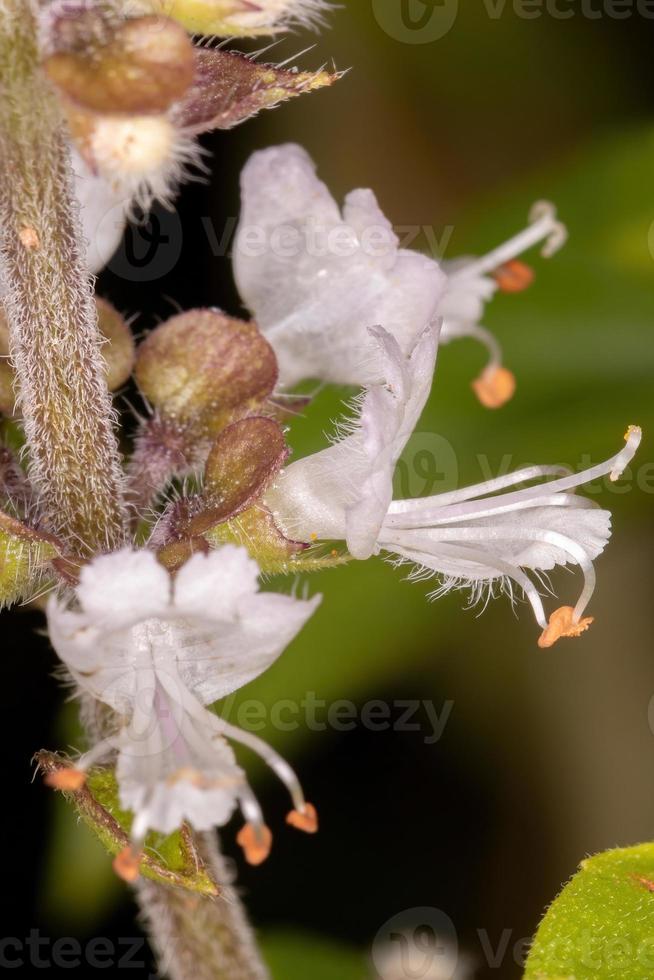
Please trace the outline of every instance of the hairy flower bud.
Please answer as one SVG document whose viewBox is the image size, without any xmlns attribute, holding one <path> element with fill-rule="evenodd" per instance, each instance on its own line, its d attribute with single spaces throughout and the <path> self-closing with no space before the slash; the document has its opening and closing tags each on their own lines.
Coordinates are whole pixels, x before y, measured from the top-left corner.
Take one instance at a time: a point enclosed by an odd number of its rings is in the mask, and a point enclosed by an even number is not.
<svg viewBox="0 0 654 980">
<path fill-rule="evenodd" d="M 48 563 L 58 555 L 56 538 L 41 533 L 0 511 L 0 608 L 19 600 L 28 597 L 37 590 Z"/>
<path fill-rule="evenodd" d="M 180 25 L 164 17 L 148 16 L 111 24 L 107 19 L 99 26 L 96 21 L 100 15 L 95 10 L 93 26 L 83 17 L 65 20 L 65 29 L 58 20 L 52 36 L 53 51 L 44 58 L 44 68 L 50 79 L 64 95 L 74 103 L 92 112 L 137 114 L 162 113 L 175 101 L 180 99 L 193 80 L 195 69 L 194 48 L 186 33 Z"/>
<path fill-rule="evenodd" d="M 124 196 L 128 202 L 133 199 L 143 210 L 147 210 L 155 199 L 171 205 L 180 182 L 186 174 L 188 165 L 200 166 L 200 151 L 191 138 L 178 128 L 168 115 L 99 115 L 74 107 L 70 103 L 65 107 L 69 127 L 78 149 L 88 167 Z"/>
<path fill-rule="evenodd" d="M 217 433 L 236 414 L 243 414 L 265 401 L 274 388 L 277 378 L 277 363 L 272 349 L 254 324 L 231 318 L 216 310 L 193 310 L 174 317 L 155 329 L 140 346 L 137 352 L 135 375 L 142 392 L 149 402 L 161 415 L 169 417 L 201 434 Z"/>
<path fill-rule="evenodd" d="M 115 391 L 127 382 L 132 372 L 135 358 L 135 346 L 132 332 L 129 325 L 121 315 L 107 300 L 96 297 L 96 305 L 100 330 L 107 343 L 102 347 L 102 352 L 107 368 L 107 382 L 110 391 Z"/>
</svg>

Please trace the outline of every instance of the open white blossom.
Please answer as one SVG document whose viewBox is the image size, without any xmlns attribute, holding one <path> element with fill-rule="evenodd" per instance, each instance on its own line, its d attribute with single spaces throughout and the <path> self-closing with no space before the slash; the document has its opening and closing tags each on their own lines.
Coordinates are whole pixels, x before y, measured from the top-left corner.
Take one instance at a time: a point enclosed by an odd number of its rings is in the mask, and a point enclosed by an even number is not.
<svg viewBox="0 0 654 980">
<path fill-rule="evenodd" d="M 70 608 L 53 596 L 48 605 L 48 625 L 53 646 L 81 688 L 112 708 L 122 720 L 120 728 L 79 760 L 77 770 L 82 772 L 117 749 L 117 776 L 122 806 L 134 812 L 133 839 L 138 848 L 150 828 L 168 834 L 185 820 L 201 831 L 226 822 L 238 804 L 248 822 L 239 837 L 249 860 L 256 864 L 266 856 L 271 842 L 257 802 L 225 738 L 243 743 L 261 755 L 288 786 L 295 806 L 290 821 L 302 829 L 314 829 L 315 815 L 290 767 L 257 737 L 231 726 L 205 707 L 248 683 L 273 663 L 315 610 L 319 596 L 305 602 L 285 595 L 258 592 L 258 567 L 244 549 L 228 545 L 207 555 L 195 554 L 173 579 L 151 552 L 124 550 L 96 558 L 82 570 L 76 594 L 77 608 Z"/>
<path fill-rule="evenodd" d="M 279 361 L 281 382 L 288 387 L 307 377 L 331 382 L 360 385 L 379 379 L 381 367 L 375 345 L 371 343 L 368 328 L 381 323 L 394 338 L 402 351 L 407 354 L 424 327 L 432 320 L 445 288 L 445 277 L 435 261 L 416 252 L 399 248 L 395 233 L 370 190 L 354 190 L 346 197 L 342 213 L 326 186 L 317 178 L 313 161 L 300 146 L 289 144 L 253 153 L 241 177 L 242 211 L 234 248 L 234 272 L 242 298 L 273 347 Z"/>
<path fill-rule="evenodd" d="M 593 561 L 603 550 L 610 536 L 610 513 L 574 493 L 575 489 L 606 474 L 616 481 L 633 456 L 640 441 L 640 429 L 629 427 L 624 448 L 610 460 L 577 474 L 556 466 L 534 466 L 467 488 L 430 497 L 391 501 L 394 468 L 428 395 L 436 353 L 436 327 L 430 327 L 407 358 L 390 336 L 379 328 L 374 332 L 385 367 L 385 383 L 369 387 L 362 397 L 356 418 L 349 423 L 349 433 L 329 448 L 293 463 L 283 472 L 266 499 L 283 531 L 303 540 L 344 539 L 354 558 L 366 558 L 372 553 L 386 552 L 415 566 L 414 577 L 441 576 L 442 584 L 436 595 L 454 588 L 470 587 L 474 599 L 481 596 L 485 588 L 498 584 L 511 594 L 514 583 L 523 590 L 542 629 L 540 644 L 547 647 L 562 635 L 578 635 L 591 621 L 582 617 L 595 585 Z M 525 570 L 540 575 L 566 563 L 580 565 L 585 583 L 575 607 L 561 607 L 547 621 L 538 589 Z M 537 480 L 544 481 L 506 493 L 506 489 Z"/>
<path fill-rule="evenodd" d="M 511 398 L 515 390 L 515 377 L 502 363 L 502 351 L 497 339 L 481 322 L 487 304 L 498 291 L 513 293 L 527 288 L 533 280 L 533 273 L 529 267 L 515 260 L 524 252 L 542 242 L 541 256 L 549 258 L 563 246 L 567 238 L 566 228 L 557 218 L 555 206 L 542 200 L 532 206 L 527 227 L 507 241 L 482 257 L 461 258 L 443 262 L 443 268 L 448 277 L 445 293 L 439 304 L 438 313 L 444 320 L 440 343 L 467 337 L 478 341 L 487 349 L 489 357 L 487 364 L 472 386 L 481 403 L 490 408 L 498 408 Z"/>
<path fill-rule="evenodd" d="M 291 143 L 254 153 L 241 176 L 242 214 L 234 247 L 234 272 L 241 295 L 278 355 L 281 383 L 290 386 L 305 378 L 360 385 L 379 381 L 381 365 L 367 328 L 379 324 L 393 336 L 406 355 L 424 328 L 437 315 L 443 318 L 442 343 L 467 336 L 478 340 L 489 350 L 489 361 L 472 388 L 486 407 L 498 407 L 511 397 L 516 386 L 512 373 L 503 367 L 499 343 L 481 323 L 485 305 L 499 289 L 512 293 L 528 286 L 533 277 L 530 269 L 515 260 L 520 253 L 543 241 L 542 255 L 551 256 L 564 242 L 567 234 L 552 205 L 541 201 L 532 208 L 529 227 L 483 257 L 456 259 L 439 265 L 434 259 L 400 247 L 398 239 L 371 190 L 356 190 L 347 195 L 342 213 L 325 184 L 317 178 L 315 164 L 302 148 Z"/>
</svg>

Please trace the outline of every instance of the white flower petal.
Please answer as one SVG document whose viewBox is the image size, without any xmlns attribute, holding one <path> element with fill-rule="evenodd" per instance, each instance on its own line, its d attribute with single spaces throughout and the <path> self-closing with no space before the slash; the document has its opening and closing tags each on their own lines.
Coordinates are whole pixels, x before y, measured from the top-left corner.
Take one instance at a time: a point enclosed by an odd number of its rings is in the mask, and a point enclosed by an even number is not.
<svg viewBox="0 0 654 980">
<path fill-rule="evenodd" d="M 549 571 L 557 565 L 576 564 L 575 557 L 563 547 L 558 535 L 564 536 L 584 551 L 590 561 L 603 551 L 610 537 L 610 512 L 594 508 L 573 508 L 552 506 L 527 509 L 441 528 L 429 528 L 399 531 L 389 535 L 388 530 L 381 533 L 380 546 L 446 576 L 474 581 L 489 580 L 502 577 L 501 563 L 539 571 Z M 473 549 L 476 557 L 466 560 L 461 549 Z M 484 566 L 478 560 L 480 555 L 486 557 L 487 562 Z"/>
<path fill-rule="evenodd" d="M 179 615 L 217 620 L 227 620 L 236 615 L 240 599 L 257 592 L 259 569 L 257 563 L 249 555 L 246 549 L 232 545 L 227 545 L 206 555 L 197 553 L 186 563 L 176 576 L 174 587 L 174 607 Z"/>
<path fill-rule="evenodd" d="M 172 675 L 166 678 L 166 690 L 161 682 L 162 678 L 153 673 L 140 682 L 138 705 L 129 725 L 124 728 L 118 738 L 119 753 L 116 772 L 119 785 L 121 805 L 135 813 L 136 834 L 151 828 L 169 834 L 187 820 L 198 830 L 208 830 L 228 821 L 238 801 L 238 795 L 245 783 L 244 773 L 237 765 L 232 750 L 217 730 L 216 719 L 198 704 L 196 711 L 191 712 L 185 703 L 190 696 L 179 687 L 180 701 L 174 697 L 177 680 Z"/>
<path fill-rule="evenodd" d="M 180 674 L 188 688 L 205 704 L 213 703 L 247 684 L 270 667 L 299 632 L 320 603 L 320 595 L 305 601 L 274 593 L 261 593 L 240 599 L 237 617 L 234 621 L 215 622 L 212 630 L 208 630 L 201 636 L 197 633 L 191 644 L 189 635 L 184 641 L 181 637 L 177 661 Z"/>
<path fill-rule="evenodd" d="M 114 630 L 145 619 L 166 614 L 170 603 L 171 581 L 169 574 L 151 551 L 123 549 L 117 552 L 97 557 L 82 568 L 77 596 L 84 612 L 93 625 L 106 627 Z"/>
<path fill-rule="evenodd" d="M 91 172 L 74 148 L 71 152 L 73 170 L 75 178 L 75 195 L 79 203 L 84 236 L 87 246 L 87 264 L 90 272 L 96 274 L 107 264 L 120 244 L 127 222 L 127 215 L 131 202 L 122 191 L 112 187 L 107 180 Z"/>
<path fill-rule="evenodd" d="M 396 340 L 381 327 L 371 331 L 377 346 L 384 382 L 368 389 L 362 399 L 358 418 L 349 424 L 354 432 L 327 449 L 292 464 L 284 471 L 265 499 L 288 536 L 308 540 L 317 537 L 324 539 L 346 539 L 352 556 L 359 558 L 369 557 L 373 552 L 378 534 L 392 498 L 392 485 L 395 466 L 416 425 L 430 391 L 437 351 L 438 327 L 433 325 L 424 330 L 408 359 L 402 352 Z"/>
<path fill-rule="evenodd" d="M 363 384 L 378 380 L 382 369 L 366 328 L 380 323 L 395 337 L 405 354 L 434 314 L 446 280 L 435 261 L 416 253 L 397 250 L 397 239 L 370 190 L 357 190 L 347 197 L 342 221 L 337 205 L 322 182 L 315 176 L 315 165 L 300 147 L 289 145 L 258 152 L 249 161 L 242 174 L 242 214 L 234 249 L 234 271 L 241 295 L 274 348 L 280 364 L 280 379 L 289 386 L 308 376 L 338 383 Z"/>
<path fill-rule="evenodd" d="M 95 559 L 83 571 L 78 592 L 82 612 L 70 611 L 53 596 L 47 609 L 52 645 L 83 687 L 119 712 L 130 713 L 135 697 L 135 676 L 146 669 L 179 670 L 186 686 L 205 703 L 213 702 L 254 679 L 274 662 L 312 614 L 321 598 L 304 601 L 282 595 L 257 592 L 258 567 L 243 548 L 228 545 L 208 556 L 195 556 L 178 574 L 173 602 L 169 602 L 170 577 L 150 552 L 123 551 Z"/>
</svg>

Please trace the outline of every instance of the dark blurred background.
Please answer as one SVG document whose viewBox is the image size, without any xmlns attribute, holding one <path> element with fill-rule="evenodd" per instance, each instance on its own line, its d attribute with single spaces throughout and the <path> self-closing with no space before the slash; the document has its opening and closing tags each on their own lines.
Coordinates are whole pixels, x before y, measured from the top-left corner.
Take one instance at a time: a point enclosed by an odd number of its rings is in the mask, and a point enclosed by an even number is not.
<svg viewBox="0 0 654 980">
<path fill-rule="evenodd" d="M 294 763 L 323 820 L 320 835 L 309 839 L 282 829 L 287 800 L 271 776 L 247 763 L 277 842 L 263 868 L 238 870 L 241 888 L 279 980 L 362 980 L 375 975 L 369 957 L 397 927 L 427 914 L 407 911 L 427 907 L 473 959 L 477 977 L 519 977 L 521 941 L 533 934 L 543 909 L 586 853 L 654 838 L 654 772 L 652 618 L 654 275 L 654 22 L 635 6 L 571 1 L 549 9 L 477 2 L 437 5 L 424 33 L 401 22 L 396 0 L 356 0 L 335 11 L 321 36 L 286 36 L 265 57 L 279 62 L 314 43 L 298 60 L 304 68 L 331 62 L 351 70 L 338 85 L 204 141 L 214 160 L 211 181 L 185 187 L 176 216 L 157 213 L 157 252 L 135 269 L 133 257 L 148 251 L 141 232 L 133 234 L 99 281 L 99 292 L 131 315 L 141 333 L 180 308 L 212 304 L 242 314 L 232 280 L 228 243 L 239 207 L 237 175 L 253 149 L 292 139 L 305 145 L 337 198 L 356 186 L 371 186 L 396 226 L 426 226 L 415 247 L 449 237 L 447 256 L 484 251 L 522 227 L 532 200 L 554 199 L 571 232 L 568 246 L 548 263 L 535 256 L 536 283 L 525 295 L 497 298 L 486 317 L 519 381 L 511 404 L 493 414 L 478 406 L 469 387 L 485 356 L 473 343 L 454 343 L 441 352 L 433 396 L 401 467 L 402 493 L 435 493 L 446 481 L 474 482 L 503 463 L 559 462 L 579 467 L 617 452 L 627 423 L 640 423 L 646 432 L 641 452 L 620 487 L 595 493 L 614 513 L 614 539 L 597 564 L 599 585 L 590 610 L 597 622 L 585 637 L 541 652 L 529 607 L 498 599 L 479 618 L 457 593 L 430 604 L 427 584 L 410 584 L 381 560 L 357 564 L 310 580 L 325 602 L 303 634 L 275 667 L 240 695 L 271 707 L 283 699 L 355 702 L 360 720 L 351 731 L 282 730 L 270 722 L 262 734 Z M 72 711 L 52 674 L 55 666 L 36 613 L 19 610 L 4 616 L 5 677 L 0 718 L 8 768 L 3 809 L 5 936 L 112 938 L 139 936 L 126 889 L 112 877 L 109 860 L 67 809 L 32 778 L 30 758 L 39 747 L 62 748 L 74 740 Z M 416 715 L 420 729 L 373 731 L 360 721 L 364 706 L 380 699 L 398 719 L 400 701 L 429 702 L 446 723 L 437 741 L 423 706 Z M 291 429 L 297 455 L 319 448 L 346 392 L 329 389 Z M 575 601 L 580 579 L 564 573 L 553 577 L 564 601 Z M 236 856 L 231 826 L 224 833 L 226 851 Z M 438 455 L 450 446 L 445 475 Z M 141 950 L 132 959 L 150 970 Z"/>
</svg>

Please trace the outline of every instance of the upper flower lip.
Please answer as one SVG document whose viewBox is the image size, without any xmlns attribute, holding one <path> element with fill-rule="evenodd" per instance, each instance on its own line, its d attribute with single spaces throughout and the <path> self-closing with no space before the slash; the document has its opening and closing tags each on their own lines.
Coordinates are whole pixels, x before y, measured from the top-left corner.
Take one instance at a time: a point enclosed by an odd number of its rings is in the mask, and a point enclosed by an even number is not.
<svg viewBox="0 0 654 980">
<path fill-rule="evenodd" d="M 368 382 L 380 375 L 377 349 L 370 341 L 368 328 L 380 323 L 407 353 L 433 316 L 445 288 L 445 276 L 433 258 L 399 248 L 398 239 L 370 190 L 358 189 L 347 195 L 342 213 L 326 187 L 316 176 L 314 163 L 300 146 L 289 144 L 254 153 L 242 173 L 242 212 L 234 249 L 234 272 L 241 295 L 278 354 L 281 381 L 289 386 L 304 378 L 317 378 L 338 383 L 357 384 Z"/>
<path fill-rule="evenodd" d="M 94 695 L 123 710 L 133 691 L 133 672 L 136 666 L 174 663 L 184 681 L 203 703 L 212 703 L 253 679 L 272 664 L 316 609 L 320 596 L 303 601 L 276 593 L 258 592 L 258 567 L 243 548 L 227 545 L 207 555 L 197 554 L 186 563 L 173 581 L 151 552 L 126 549 L 96 559 L 82 569 L 77 595 L 79 611 L 68 608 L 52 595 L 48 607 L 48 621 L 53 644 L 62 659 Z"/>
</svg>

